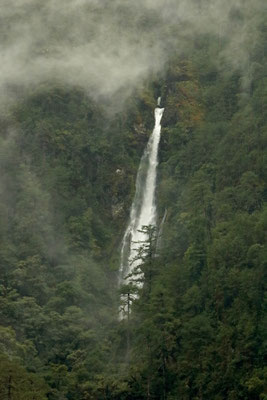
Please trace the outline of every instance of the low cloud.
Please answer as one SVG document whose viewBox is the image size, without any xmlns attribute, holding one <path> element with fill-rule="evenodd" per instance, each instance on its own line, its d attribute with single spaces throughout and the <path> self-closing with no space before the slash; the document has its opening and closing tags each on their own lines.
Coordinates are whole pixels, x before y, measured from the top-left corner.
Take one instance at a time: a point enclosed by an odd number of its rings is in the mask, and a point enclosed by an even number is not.
<svg viewBox="0 0 267 400">
<path fill-rule="evenodd" d="M 11 93 L 16 97 L 14 88 L 24 91 L 43 83 L 57 81 L 67 86 L 74 86 L 82 88 L 96 98 L 100 96 L 111 96 L 121 90 L 127 96 L 133 88 L 152 73 L 156 73 L 163 70 L 165 64 L 174 52 L 184 52 L 201 33 L 213 33 L 226 43 L 218 55 L 220 60 L 225 60 L 236 68 L 244 67 L 250 50 L 257 40 L 257 22 L 254 17 L 263 6 L 263 0 L 235 0 L 218 1 L 195 0 L 116 0 L 32 0 L 2 0 L 0 7 L 0 81 L 1 103 L 7 103 L 11 98 Z"/>
</svg>

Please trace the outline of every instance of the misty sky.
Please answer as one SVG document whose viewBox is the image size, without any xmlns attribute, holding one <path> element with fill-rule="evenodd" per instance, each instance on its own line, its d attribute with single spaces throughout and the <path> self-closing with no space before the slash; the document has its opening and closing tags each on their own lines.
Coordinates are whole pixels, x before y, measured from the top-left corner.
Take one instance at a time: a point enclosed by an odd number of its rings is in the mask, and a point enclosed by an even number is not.
<svg viewBox="0 0 267 400">
<path fill-rule="evenodd" d="M 65 85 L 77 86 L 95 95 L 111 95 L 124 88 L 127 93 L 151 73 L 163 70 L 166 62 L 174 51 L 183 52 L 200 33 L 213 33 L 227 40 L 228 44 L 219 55 L 236 67 L 244 66 L 249 49 L 257 40 L 256 24 L 253 18 L 253 12 L 263 5 L 263 0 L 215 0 L 211 1 L 201 0 L 86 0 L 1 0 L 0 11 L 0 87 L 2 100 L 6 101 L 14 85 L 26 89 L 36 86 L 43 82 L 61 81 Z"/>
</svg>

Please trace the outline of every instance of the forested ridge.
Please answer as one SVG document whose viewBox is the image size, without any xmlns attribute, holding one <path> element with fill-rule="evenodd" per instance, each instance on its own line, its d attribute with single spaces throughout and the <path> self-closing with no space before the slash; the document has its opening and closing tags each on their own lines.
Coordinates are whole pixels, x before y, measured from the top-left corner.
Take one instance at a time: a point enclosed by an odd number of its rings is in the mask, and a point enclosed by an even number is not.
<svg viewBox="0 0 267 400">
<path fill-rule="evenodd" d="M 0 400 L 7 400 L 177 400 L 266 400 L 266 279 L 266 238 L 267 220 L 266 197 L 266 107 L 267 91 L 266 68 L 266 20 L 257 14 L 258 40 L 250 53 L 245 68 L 234 68 L 226 63 L 218 66 L 218 55 L 226 44 L 222 38 L 210 33 L 199 34 L 184 52 L 173 53 L 161 74 L 153 74 L 135 90 L 122 107 L 119 91 L 113 99 L 98 99 L 78 88 L 64 86 L 60 81 L 45 82 L 26 93 L 17 92 L 18 100 L 0 118 Z M 135 289 L 134 283 L 118 288 L 120 247 L 135 189 L 135 179 L 141 155 L 153 127 L 153 113 L 158 95 L 162 97 L 164 110 L 159 158 L 157 196 L 160 236 L 156 240 L 154 230 L 149 227 L 148 253 L 140 254 L 143 288 Z M 130 295 L 138 290 L 139 297 L 132 301 L 130 317 L 119 321 L 120 291 Z M 237 22 L 242 16 L 233 13 L 232 19 Z"/>
</svg>

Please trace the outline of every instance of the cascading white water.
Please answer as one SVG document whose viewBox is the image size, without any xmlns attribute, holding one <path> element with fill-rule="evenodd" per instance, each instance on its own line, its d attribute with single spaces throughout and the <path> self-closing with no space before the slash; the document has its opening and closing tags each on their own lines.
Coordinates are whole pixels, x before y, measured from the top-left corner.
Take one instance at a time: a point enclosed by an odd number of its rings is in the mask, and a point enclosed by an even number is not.
<svg viewBox="0 0 267 400">
<path fill-rule="evenodd" d="M 135 259 L 143 242 L 147 239 L 145 232 L 140 232 L 143 226 L 156 226 L 156 210 L 155 197 L 156 179 L 158 160 L 158 149 L 160 140 L 161 126 L 161 119 L 165 108 L 159 108 L 161 99 L 158 97 L 158 106 L 155 110 L 155 126 L 141 160 L 136 180 L 136 190 L 134 199 L 131 207 L 130 220 L 123 238 L 121 252 L 120 279 L 120 285 L 129 283 L 129 278 L 126 277 L 140 264 L 140 260 Z"/>
</svg>

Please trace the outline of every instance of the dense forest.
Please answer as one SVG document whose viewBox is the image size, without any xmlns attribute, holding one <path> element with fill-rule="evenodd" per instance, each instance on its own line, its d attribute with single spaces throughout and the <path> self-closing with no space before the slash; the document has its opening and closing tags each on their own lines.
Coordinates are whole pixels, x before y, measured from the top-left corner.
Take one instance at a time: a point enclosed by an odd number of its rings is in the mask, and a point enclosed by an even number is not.
<svg viewBox="0 0 267 400">
<path fill-rule="evenodd" d="M 9 89 L 16 98 L 0 115 L 0 400 L 266 400 L 266 266 L 267 260 L 266 241 L 267 219 L 266 194 L 267 84 L 266 69 L 266 17 L 256 7 L 251 19 L 257 32 L 256 44 L 249 48 L 244 66 L 234 66 L 220 56 L 228 47 L 227 39 L 213 32 L 202 32 L 190 39 L 190 45 L 176 52 L 177 42 L 169 43 L 171 54 L 160 72 L 154 71 L 139 83 L 122 99 L 122 88 L 111 99 L 107 96 L 98 97 L 76 85 L 64 85 L 60 79 L 47 80 L 26 89 L 16 84 Z M 143 227 L 150 232 L 138 269 L 143 273 L 142 287 L 130 283 L 119 288 L 120 247 L 135 189 L 135 179 L 140 159 L 154 124 L 153 113 L 158 95 L 162 98 L 164 110 L 159 157 L 157 192 L 158 222 L 161 226 L 159 238 L 152 227 Z M 131 314 L 119 321 L 120 295 L 123 291 L 131 300 Z M 238 25 L 244 16 L 234 8 L 230 14 L 233 26 Z M 143 25 L 155 24 L 156 17 L 152 12 Z M 172 27 L 171 35 L 178 35 L 176 28 Z"/>
</svg>

